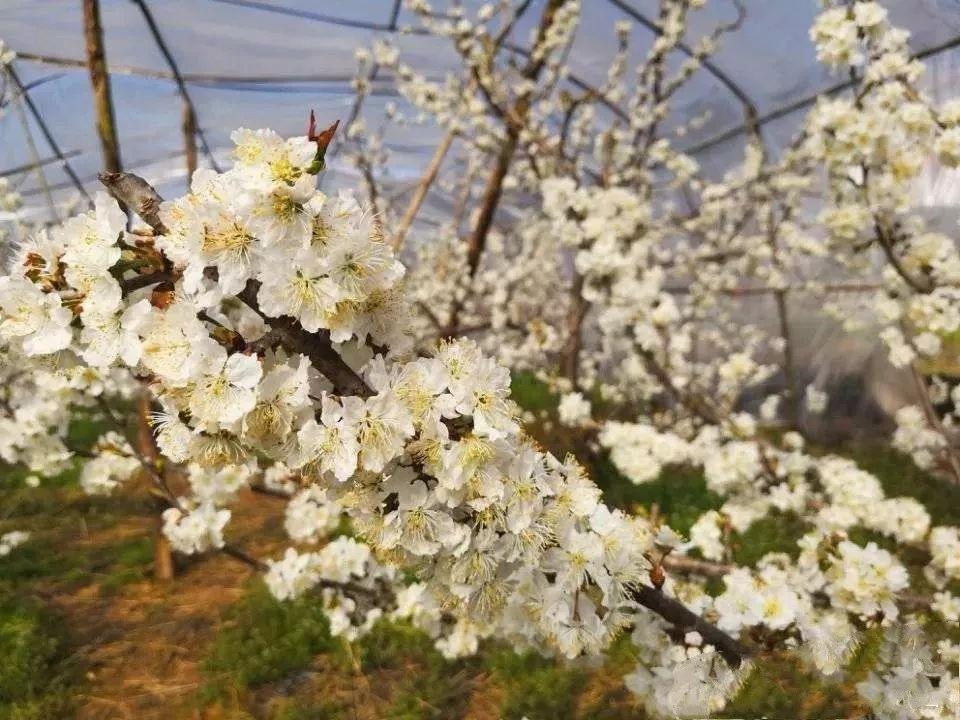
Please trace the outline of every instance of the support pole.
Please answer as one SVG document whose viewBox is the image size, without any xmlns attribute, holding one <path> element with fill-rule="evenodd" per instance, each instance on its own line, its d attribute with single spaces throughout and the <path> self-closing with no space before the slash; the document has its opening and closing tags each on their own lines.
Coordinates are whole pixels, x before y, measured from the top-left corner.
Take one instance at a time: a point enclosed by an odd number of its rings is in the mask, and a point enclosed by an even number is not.
<svg viewBox="0 0 960 720">
<path fill-rule="evenodd" d="M 104 47 L 99 5 L 99 0 L 83 0 L 84 31 L 87 60 L 93 94 L 96 128 L 100 140 L 104 169 L 109 172 L 120 172 L 122 168 L 111 90 Z"/>
<path fill-rule="evenodd" d="M 93 92 L 96 129 L 100 140 L 104 169 L 108 173 L 122 173 L 121 158 L 103 39 L 98 0 L 83 0 L 84 29 L 88 64 Z M 146 462 L 157 463 L 158 452 L 150 426 L 150 398 L 145 386 L 136 397 L 136 437 L 137 451 Z M 154 546 L 154 575 L 156 580 L 167 581 L 173 579 L 175 571 L 170 543 L 162 531 L 162 523 L 158 523 Z M 194 148 L 193 160 L 195 166 L 196 153 Z"/>
</svg>

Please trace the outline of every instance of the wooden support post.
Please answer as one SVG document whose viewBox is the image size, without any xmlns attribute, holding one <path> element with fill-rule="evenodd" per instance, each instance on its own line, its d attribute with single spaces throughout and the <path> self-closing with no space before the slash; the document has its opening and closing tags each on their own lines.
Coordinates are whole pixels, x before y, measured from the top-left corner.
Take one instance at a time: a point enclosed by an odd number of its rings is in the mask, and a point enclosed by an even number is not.
<svg viewBox="0 0 960 720">
<path fill-rule="evenodd" d="M 93 93 L 96 130 L 100 139 L 104 170 L 110 173 L 122 173 L 121 158 L 105 52 L 99 6 L 99 0 L 83 0 L 84 31 L 87 59 Z M 145 388 L 136 398 L 136 429 L 137 451 L 146 462 L 155 462 L 159 454 L 150 429 L 150 398 Z M 154 573 L 157 580 L 171 580 L 174 575 L 173 558 L 169 542 L 158 526 L 154 549 Z M 196 163 L 196 151 L 194 147 L 193 158 L 194 168 Z"/>
<path fill-rule="evenodd" d="M 105 52 L 99 6 L 99 0 L 83 0 L 84 31 L 87 59 L 93 93 L 96 129 L 100 140 L 104 169 L 110 172 L 118 172 L 122 170 L 120 151 Z"/>
</svg>

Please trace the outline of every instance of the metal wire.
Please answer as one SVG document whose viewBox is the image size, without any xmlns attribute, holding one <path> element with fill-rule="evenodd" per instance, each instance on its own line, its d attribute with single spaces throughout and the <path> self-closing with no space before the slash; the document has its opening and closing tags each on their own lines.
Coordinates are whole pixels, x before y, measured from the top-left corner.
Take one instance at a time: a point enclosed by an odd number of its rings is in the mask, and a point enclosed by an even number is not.
<svg viewBox="0 0 960 720">
<path fill-rule="evenodd" d="M 174 81 L 183 100 L 196 120 L 196 135 L 200 142 L 201 148 L 215 171 L 220 172 L 220 168 L 217 163 L 199 121 L 195 106 L 189 93 L 176 61 L 168 47 L 148 6 L 144 0 L 131 0 L 140 10 L 159 50 L 170 68 Z"/>
<path fill-rule="evenodd" d="M 170 72 L 125 66 L 114 66 L 110 71 L 173 81 L 196 117 L 196 107 L 186 87 L 187 83 L 234 86 L 291 83 L 349 83 L 353 78 L 344 75 L 236 76 L 181 72 L 145 0 L 131 0 L 141 11 L 157 46 L 170 68 Z M 8 71 L 12 80 L 22 94 L 27 108 L 56 157 L 4 171 L 3 177 L 58 161 L 73 184 L 89 202 L 90 197 L 68 160 L 79 152 L 63 153 L 29 93 L 31 89 L 63 77 L 61 72 L 23 84 L 11 66 Z M 395 0 L 388 22 L 382 23 L 338 17 L 323 13 L 269 4 L 255 0 L 209 0 L 218 3 L 300 18 L 339 26 L 393 33 L 399 32 L 398 23 L 401 1 Z M 851 81 L 844 81 L 820 90 L 718 134 L 687 149 L 689 154 L 698 154 L 745 134 L 753 127 L 758 128 L 812 105 L 820 96 L 836 94 L 852 87 Z M 726 72 L 708 60 L 702 65 L 747 108 L 756 109 L 755 103 Z M 659 33 L 659 28 L 647 17 L 623 0 L 606 0 L 649 30 Z M 603 99 L 595 86 L 572 73 L 566 79 L 581 90 L 593 90 L 610 111 L 622 118 L 626 117 L 624 110 L 617 105 Z M 85 63 L 79 60 L 25 53 L 21 59 L 68 67 L 85 67 Z M 912 58 L 924 59 L 960 46 L 960 35 L 935 46 L 918 51 Z M 197 135 L 204 153 L 215 169 L 219 170 L 212 150 L 202 129 L 198 124 Z M 529 58 L 529 49 L 506 41 L 504 48 Z M 402 29 L 405 34 L 426 35 L 426 29 L 413 26 Z M 370 95 L 395 94 L 390 88 L 372 88 Z M 679 45 L 679 49 L 690 56 L 693 52 L 687 45 Z"/>
<path fill-rule="evenodd" d="M 92 207 L 92 199 L 77 175 L 66 156 L 55 139 L 48 125 L 12 65 L 5 68 L 9 76 L 20 93 L 27 108 L 43 135 L 45 140 L 60 162 L 63 169 L 70 179 L 72 183 Z"/>
<path fill-rule="evenodd" d="M 851 88 L 855 82 L 851 80 L 845 80 L 829 87 L 818 91 L 774 110 L 757 118 L 756 125 L 760 127 L 814 104 L 818 98 L 825 95 L 829 96 Z M 727 130 L 684 151 L 689 154 L 697 154 L 710 149 L 722 143 L 740 136 L 747 132 L 750 128 L 750 124 L 743 124 Z M 912 55 L 912 59 L 923 60 L 960 46 L 960 36 L 956 36 L 942 43 L 917 52 Z"/>
</svg>

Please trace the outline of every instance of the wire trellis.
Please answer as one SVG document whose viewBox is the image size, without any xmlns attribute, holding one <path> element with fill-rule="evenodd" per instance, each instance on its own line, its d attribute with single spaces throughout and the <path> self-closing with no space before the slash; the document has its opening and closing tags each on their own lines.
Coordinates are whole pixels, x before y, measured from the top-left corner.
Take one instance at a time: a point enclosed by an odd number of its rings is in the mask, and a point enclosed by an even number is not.
<svg viewBox="0 0 960 720">
<path fill-rule="evenodd" d="M 315 86 L 325 86 L 324 92 L 347 94 L 352 92 L 353 75 L 338 72 L 292 73 L 223 73 L 183 71 L 147 0 L 129 0 L 141 13 L 147 32 L 164 61 L 165 69 L 117 63 L 108 65 L 110 75 L 125 75 L 173 83 L 193 123 L 193 134 L 210 166 L 218 170 L 216 154 L 220 149 L 208 137 L 208 130 L 198 119 L 201 111 L 192 94 L 193 88 L 211 88 L 224 91 L 299 92 L 318 92 Z M 96 181 L 95 173 L 80 175 L 70 162 L 87 152 L 80 148 L 64 149 L 57 139 L 59 116 L 55 121 L 45 117 L 30 95 L 36 90 L 62 80 L 69 72 L 54 73 L 23 82 L 12 64 L 7 70 L 47 146 L 49 154 L 0 169 L 0 177 L 12 177 L 51 165 L 60 166 L 67 178 L 63 181 L 49 184 L 50 192 L 73 188 L 89 202 L 90 195 L 85 186 Z M 760 132 L 767 125 L 809 107 L 821 96 L 835 94 L 849 89 L 851 82 L 843 81 L 820 89 L 761 113 L 756 102 L 728 69 L 715 60 L 707 60 L 703 65 L 705 71 L 739 103 L 743 111 L 743 121 L 684 149 L 688 154 L 699 155 L 753 131 Z M 346 17 L 336 12 L 336 3 L 329 12 L 257 0 L 206 0 L 206 4 L 227 6 L 329 26 L 388 34 L 425 35 L 424 28 L 401 24 L 402 0 L 385 3 L 385 18 L 381 21 Z M 354 98 L 344 123 L 345 127 L 360 114 L 366 97 L 396 97 L 397 93 L 389 76 L 383 77 L 381 67 L 374 64 L 370 73 L 368 93 Z M 56 54 L 22 52 L 15 61 L 79 71 L 88 65 L 85 59 Z M 637 7 L 637 3 L 624 0 L 602 0 L 623 18 L 652 33 L 659 33 L 658 25 Z M 627 117 L 626 110 L 600 93 L 598 86 L 579 74 L 572 71 L 565 79 L 573 88 L 594 93 L 609 112 L 623 119 Z M 960 46 L 960 35 L 914 52 L 916 59 L 927 59 Z M 155 154 L 131 164 L 132 169 L 147 167 L 158 162 L 175 160 L 190 152 L 185 150 Z M 503 44 L 505 49 L 523 58 L 529 58 L 530 50 L 512 37 Z M 31 187 L 22 193 L 28 197 L 47 190 Z M 680 51 L 689 56 L 694 52 L 689 45 L 681 44 Z M 331 159 L 338 153 L 339 143 L 331 147 Z M 737 9 L 743 11 L 740 0 L 731 0 Z"/>
</svg>

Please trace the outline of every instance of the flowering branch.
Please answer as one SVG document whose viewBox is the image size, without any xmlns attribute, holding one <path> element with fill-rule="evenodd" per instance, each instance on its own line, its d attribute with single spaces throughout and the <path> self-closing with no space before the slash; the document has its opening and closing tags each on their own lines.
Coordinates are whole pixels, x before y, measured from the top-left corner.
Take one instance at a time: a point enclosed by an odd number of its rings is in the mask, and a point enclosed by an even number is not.
<svg viewBox="0 0 960 720">
<path fill-rule="evenodd" d="M 744 646 L 727 634 L 691 611 L 680 602 L 664 594 L 661 589 L 640 585 L 631 590 L 632 597 L 639 603 L 667 620 L 681 636 L 690 631 L 698 632 L 707 644 L 714 646 L 732 668 L 738 668 L 750 657 L 750 653 Z"/>
</svg>

